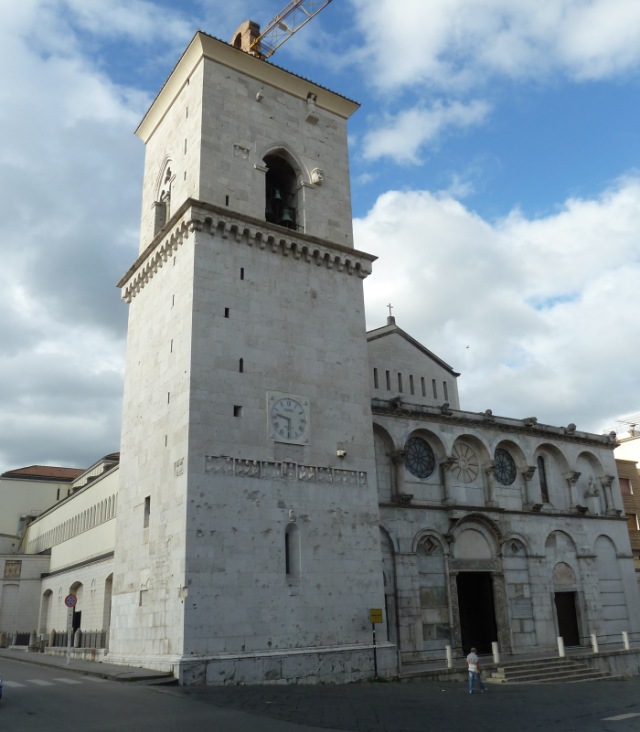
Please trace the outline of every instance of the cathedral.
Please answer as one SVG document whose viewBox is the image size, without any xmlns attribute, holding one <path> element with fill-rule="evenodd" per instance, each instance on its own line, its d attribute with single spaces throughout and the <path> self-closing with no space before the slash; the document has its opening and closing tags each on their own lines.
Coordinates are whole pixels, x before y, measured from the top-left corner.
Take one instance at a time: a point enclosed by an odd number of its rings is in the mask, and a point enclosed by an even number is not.
<svg viewBox="0 0 640 732">
<path fill-rule="evenodd" d="M 109 455 L 72 480 L 72 492 L 29 524 L 16 551 L 1 545 L 5 572 L 0 599 L 0 631 L 10 632 L 13 608 L 31 606 L 35 633 L 56 653 L 51 637 L 71 624 L 76 655 L 171 671 L 185 684 L 353 681 L 377 675 L 394 678 L 405 665 L 444 658 L 447 646 L 459 657 L 472 645 L 487 653 L 495 642 L 504 654 L 548 652 L 561 636 L 568 647 L 586 644 L 591 633 L 604 636 L 640 631 L 640 603 L 613 453 L 616 439 L 562 427 L 460 409 L 456 371 L 400 327 L 391 313 L 383 326 L 366 334 L 362 283 L 373 271 L 375 257 L 353 247 L 346 123 L 358 104 L 246 52 L 242 33 L 230 45 L 198 31 L 136 130 L 146 149 L 139 254 L 119 283 L 129 314 L 120 455 Z M 105 641 L 91 649 L 81 639 L 89 630 L 104 632 Z M 71 612 L 64 603 L 69 594 L 76 599 Z"/>
</svg>

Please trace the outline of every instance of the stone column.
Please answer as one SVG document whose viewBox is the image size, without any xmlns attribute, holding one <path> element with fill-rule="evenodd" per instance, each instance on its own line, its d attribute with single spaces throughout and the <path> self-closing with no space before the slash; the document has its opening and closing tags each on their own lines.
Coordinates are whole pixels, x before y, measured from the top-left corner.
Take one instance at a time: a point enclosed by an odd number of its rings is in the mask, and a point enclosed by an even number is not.
<svg viewBox="0 0 640 732">
<path fill-rule="evenodd" d="M 534 476 L 537 469 L 536 466 L 528 466 L 520 472 L 522 474 L 524 489 L 524 498 L 523 505 L 533 507 L 537 506 L 542 507 L 542 499 L 541 494 L 534 496 L 532 488 L 530 487 L 530 483 Z"/>
<path fill-rule="evenodd" d="M 404 449 L 400 449 L 389 454 L 394 467 L 393 474 L 393 480 L 391 488 L 392 492 L 392 499 L 399 503 L 401 495 L 405 494 L 404 467 L 406 459 L 406 453 Z"/>
<path fill-rule="evenodd" d="M 508 606 L 508 597 L 506 589 L 504 572 L 501 570 L 496 570 L 492 574 L 497 630 L 499 648 L 501 653 L 512 654 L 511 633 Z"/>
<path fill-rule="evenodd" d="M 440 464 L 441 478 L 443 490 L 443 505 L 451 505 L 455 503 L 455 501 L 452 497 L 450 491 L 450 471 L 455 462 L 454 458 L 450 457 L 446 457 Z"/>
<path fill-rule="evenodd" d="M 569 492 L 569 507 L 572 508 L 579 504 L 576 494 L 575 486 L 581 474 L 579 471 L 571 471 L 565 475 L 568 484 Z"/>
<path fill-rule="evenodd" d="M 454 659 L 456 655 L 456 650 L 462 649 L 462 643 L 460 623 L 459 603 L 457 589 L 457 581 L 458 571 L 450 569 L 448 560 L 446 567 L 447 575 L 447 589 L 449 600 L 449 615 L 451 634 L 451 644 L 454 650 Z"/>
<path fill-rule="evenodd" d="M 607 515 L 615 515 L 619 513 L 614 501 L 612 489 L 612 484 L 615 476 L 606 475 L 601 478 L 600 482 L 604 490 L 605 502 L 606 511 Z"/>
</svg>

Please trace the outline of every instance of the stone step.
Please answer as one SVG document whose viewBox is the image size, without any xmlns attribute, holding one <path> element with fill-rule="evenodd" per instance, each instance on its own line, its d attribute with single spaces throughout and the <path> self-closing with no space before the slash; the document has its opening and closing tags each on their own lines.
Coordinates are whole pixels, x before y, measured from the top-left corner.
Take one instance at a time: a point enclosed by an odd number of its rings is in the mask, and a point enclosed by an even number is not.
<svg viewBox="0 0 640 732">
<path fill-rule="evenodd" d="M 523 671 L 530 672 L 541 669 L 548 670 L 565 670 L 589 668 L 586 664 L 575 661 L 558 659 L 554 660 L 527 662 L 518 662 L 511 664 L 507 664 L 499 666 L 495 669 L 494 673 L 507 674 L 515 674 Z"/>
<path fill-rule="evenodd" d="M 495 670 L 487 680 L 492 683 L 528 683 L 573 682 L 593 680 L 599 680 L 611 678 L 610 674 L 593 669 L 587 664 L 576 661 L 556 659 L 547 661 L 539 660 L 526 663 L 516 663 L 502 666 Z"/>
</svg>

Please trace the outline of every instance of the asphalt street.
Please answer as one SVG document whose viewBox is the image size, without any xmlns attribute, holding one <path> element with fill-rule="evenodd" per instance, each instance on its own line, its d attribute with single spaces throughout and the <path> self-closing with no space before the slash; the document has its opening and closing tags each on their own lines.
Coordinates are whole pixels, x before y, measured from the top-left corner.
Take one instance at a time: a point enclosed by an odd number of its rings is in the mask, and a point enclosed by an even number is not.
<svg viewBox="0 0 640 732">
<path fill-rule="evenodd" d="M 152 673 L 86 662 L 72 666 L 45 664 L 40 653 L 30 656 L 36 663 L 17 660 L 0 651 L 0 669 L 5 681 L 5 693 L 0 705 L 0 730 L 59 732 L 73 727 L 86 731 L 134 730 L 138 732 L 183 730 L 186 726 L 220 732 L 315 732 L 322 730 L 370 732 L 412 732 L 462 730 L 501 732 L 528 732 L 539 729 L 548 732 L 638 732 L 640 728 L 640 678 L 567 684 L 490 685 L 487 693 L 469 695 L 464 683 L 423 681 L 407 683 L 384 682 L 341 685 L 298 686 L 288 685 L 208 687 L 155 686 Z"/>
</svg>

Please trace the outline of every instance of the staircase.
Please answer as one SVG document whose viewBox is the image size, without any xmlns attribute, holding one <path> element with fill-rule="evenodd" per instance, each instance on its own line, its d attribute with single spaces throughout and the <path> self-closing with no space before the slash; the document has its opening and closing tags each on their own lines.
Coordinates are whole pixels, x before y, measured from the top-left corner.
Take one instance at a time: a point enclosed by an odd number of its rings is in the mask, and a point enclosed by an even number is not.
<svg viewBox="0 0 640 732">
<path fill-rule="evenodd" d="M 524 683 L 575 682 L 601 680 L 613 678 L 608 672 L 593 669 L 585 662 L 563 658 L 548 659 L 550 658 L 515 662 L 499 665 L 491 674 L 483 679 L 489 683 Z"/>
</svg>

